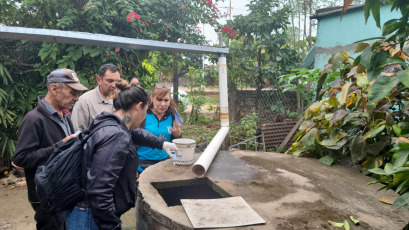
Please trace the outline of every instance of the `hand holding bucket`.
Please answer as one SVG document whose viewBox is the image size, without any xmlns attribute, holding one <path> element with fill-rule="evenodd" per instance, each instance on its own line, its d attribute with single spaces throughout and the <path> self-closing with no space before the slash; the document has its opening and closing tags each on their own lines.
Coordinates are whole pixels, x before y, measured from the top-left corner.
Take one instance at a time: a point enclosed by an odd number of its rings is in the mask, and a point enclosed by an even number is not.
<svg viewBox="0 0 409 230">
<path fill-rule="evenodd" d="M 177 150 L 173 156 L 172 155 L 173 162 L 174 164 L 179 165 L 189 165 L 193 164 L 193 155 L 195 150 L 196 142 L 195 140 L 191 139 L 185 139 L 182 138 L 178 139 L 174 139 L 172 142 L 176 144 Z"/>
<path fill-rule="evenodd" d="M 162 149 L 167 153 L 169 157 L 172 157 L 172 154 L 174 153 L 171 153 L 176 151 L 177 153 L 177 148 L 176 144 L 165 141 L 163 144 Z"/>
</svg>

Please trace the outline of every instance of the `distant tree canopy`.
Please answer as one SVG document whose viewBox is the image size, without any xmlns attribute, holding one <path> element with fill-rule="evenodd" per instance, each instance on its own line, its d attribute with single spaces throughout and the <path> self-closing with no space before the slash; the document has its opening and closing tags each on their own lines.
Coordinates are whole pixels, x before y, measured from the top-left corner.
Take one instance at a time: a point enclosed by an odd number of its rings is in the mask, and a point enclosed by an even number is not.
<svg viewBox="0 0 409 230">
<path fill-rule="evenodd" d="M 233 20 L 229 21 L 220 31 L 224 34 L 225 40 L 230 49 L 228 57 L 229 80 L 233 83 L 240 84 L 246 84 L 260 89 L 268 85 L 278 83 L 278 77 L 287 73 L 290 69 L 299 65 L 300 58 L 296 51 L 287 45 L 290 41 L 290 37 L 287 32 L 289 24 L 288 16 L 289 14 L 289 7 L 280 7 L 280 1 L 276 0 L 251 0 L 247 6 L 250 10 L 249 14 L 235 16 Z"/>
</svg>

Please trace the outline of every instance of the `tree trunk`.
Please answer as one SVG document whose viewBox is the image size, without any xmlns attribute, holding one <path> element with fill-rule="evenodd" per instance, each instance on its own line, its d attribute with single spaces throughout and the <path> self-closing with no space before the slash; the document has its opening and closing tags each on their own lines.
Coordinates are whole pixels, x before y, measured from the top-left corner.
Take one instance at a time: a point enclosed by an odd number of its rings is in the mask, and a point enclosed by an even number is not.
<svg viewBox="0 0 409 230">
<path fill-rule="evenodd" d="M 312 47 L 312 21 L 313 20 L 309 19 L 309 31 L 308 35 L 309 33 L 308 40 L 308 49 L 309 51 Z M 312 15 L 313 5 L 313 0 L 310 0 L 309 9 L 309 13 L 310 17 Z"/>
<path fill-rule="evenodd" d="M 190 115 L 189 122 L 192 123 L 194 118 L 194 116 L 193 118 L 195 108 L 193 104 L 191 110 Z"/>
<path fill-rule="evenodd" d="M 297 90 L 296 93 L 297 107 L 297 113 L 301 113 L 302 112 L 301 107 L 301 99 L 300 94 Z"/>
<path fill-rule="evenodd" d="M 300 32 L 301 32 L 301 11 L 300 6 L 297 6 L 299 10 L 298 13 L 298 26 L 299 30 L 298 35 L 298 41 L 301 41 L 301 36 L 302 36 Z M 298 47 L 302 49 L 301 45 L 297 45 L 300 46 Z M 299 51 L 298 49 L 297 51 Z"/>
<path fill-rule="evenodd" d="M 148 56 L 150 52 L 148 49 L 147 51 L 146 51 L 142 54 L 141 58 L 138 58 L 138 63 L 135 65 L 134 70 L 137 71 L 142 64 L 143 62 Z"/>
<path fill-rule="evenodd" d="M 179 96 L 178 87 L 178 57 L 177 59 L 178 53 L 176 52 L 172 55 L 173 59 L 173 65 L 174 63 L 173 70 L 173 99 L 175 102 L 177 106 L 178 104 L 178 94 Z"/>
<path fill-rule="evenodd" d="M 258 47 L 258 56 L 257 60 L 258 66 L 258 79 L 256 91 L 256 101 L 255 99 L 256 105 L 256 109 L 258 113 L 260 113 L 259 106 L 259 99 L 261 99 L 262 80 L 262 72 L 261 53 L 261 49 L 262 49 L 260 45 Z"/>
<path fill-rule="evenodd" d="M 304 0 L 303 5 L 304 20 L 303 25 L 303 53 L 302 51 L 303 55 L 306 51 L 305 46 L 305 42 L 307 38 L 307 33 L 306 35 L 307 31 L 306 27 L 307 15 L 307 5 L 306 1 L 308 0 Z"/>
<path fill-rule="evenodd" d="M 295 28 L 294 17 L 294 13 L 295 12 L 291 11 L 291 19 L 292 31 L 292 35 L 293 49 L 296 49 L 296 41 Z M 290 8 L 293 9 L 294 9 L 293 5 L 292 0 L 289 0 Z"/>
</svg>

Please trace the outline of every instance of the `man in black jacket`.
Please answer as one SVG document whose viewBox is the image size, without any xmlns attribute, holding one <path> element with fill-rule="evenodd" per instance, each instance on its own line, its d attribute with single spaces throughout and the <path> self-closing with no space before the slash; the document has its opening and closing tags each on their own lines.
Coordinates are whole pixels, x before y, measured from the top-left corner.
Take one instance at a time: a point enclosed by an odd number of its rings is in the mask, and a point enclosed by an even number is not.
<svg viewBox="0 0 409 230">
<path fill-rule="evenodd" d="M 64 229 L 65 223 L 65 216 L 63 213 L 51 214 L 48 208 L 40 205 L 36 192 L 34 178 L 37 167 L 44 164 L 54 149 L 71 138 L 75 136 L 73 126 L 68 114 L 68 110 L 72 108 L 78 99 L 78 91 L 87 90 L 87 88 L 81 84 L 75 72 L 69 69 L 59 69 L 50 73 L 47 77 L 47 96 L 38 96 L 38 104 L 33 110 L 26 114 L 19 128 L 18 139 L 16 150 L 13 159 L 14 164 L 24 168 L 28 190 L 28 198 L 35 212 L 34 218 L 37 223 L 36 225 L 37 229 Z"/>
</svg>

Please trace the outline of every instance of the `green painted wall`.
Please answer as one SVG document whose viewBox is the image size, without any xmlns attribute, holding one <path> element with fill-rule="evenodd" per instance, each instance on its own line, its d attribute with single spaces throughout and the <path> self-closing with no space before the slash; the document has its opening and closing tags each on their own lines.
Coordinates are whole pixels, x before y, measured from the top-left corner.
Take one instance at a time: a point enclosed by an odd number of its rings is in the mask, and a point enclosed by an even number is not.
<svg viewBox="0 0 409 230">
<path fill-rule="evenodd" d="M 382 33 L 381 29 L 377 27 L 371 14 L 366 24 L 365 23 L 363 8 L 359 8 L 345 13 L 341 22 L 340 19 L 340 13 L 329 15 L 318 19 L 317 38 L 315 46 L 315 57 L 314 68 L 322 68 L 328 61 L 332 54 L 338 51 L 344 51 L 353 57 L 357 56 L 359 54 L 354 54 L 355 46 L 354 42 L 365 39 L 375 37 L 379 37 Z M 391 6 L 389 5 L 382 6 L 380 11 L 381 19 L 381 26 L 388 20 L 401 17 L 400 11 L 391 11 Z"/>
</svg>

